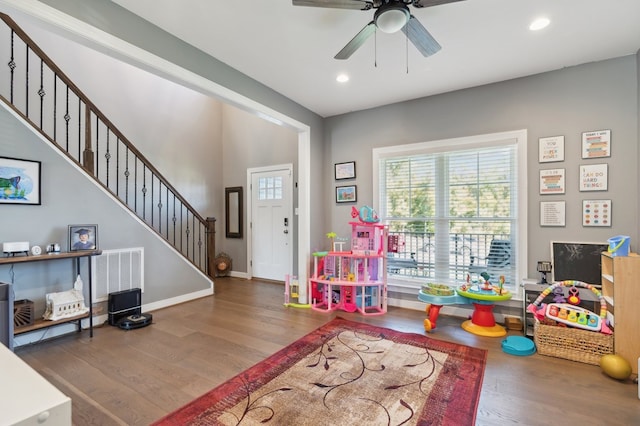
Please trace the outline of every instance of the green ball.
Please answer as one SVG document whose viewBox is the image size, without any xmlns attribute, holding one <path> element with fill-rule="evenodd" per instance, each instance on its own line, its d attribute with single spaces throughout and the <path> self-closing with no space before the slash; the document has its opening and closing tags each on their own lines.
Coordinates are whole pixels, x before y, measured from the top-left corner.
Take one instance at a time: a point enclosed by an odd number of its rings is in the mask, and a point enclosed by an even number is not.
<svg viewBox="0 0 640 426">
<path fill-rule="evenodd" d="M 631 365 L 622 357 L 620 355 L 612 354 L 608 354 L 602 356 L 599 363 L 601 368 L 605 374 L 615 379 L 622 380 L 626 380 L 631 375 L 632 371 Z"/>
</svg>

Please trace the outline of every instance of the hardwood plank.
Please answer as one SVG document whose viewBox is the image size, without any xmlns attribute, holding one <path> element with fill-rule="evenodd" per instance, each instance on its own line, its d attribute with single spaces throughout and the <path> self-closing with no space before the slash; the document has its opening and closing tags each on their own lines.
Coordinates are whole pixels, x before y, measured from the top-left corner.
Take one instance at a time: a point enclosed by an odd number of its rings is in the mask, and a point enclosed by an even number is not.
<svg viewBox="0 0 640 426">
<path fill-rule="evenodd" d="M 148 424 L 218 385 L 337 316 L 407 332 L 425 334 L 423 327 L 424 312 L 390 307 L 386 315 L 364 317 L 355 313 L 320 313 L 309 309 L 283 307 L 283 285 L 259 280 L 248 281 L 234 278 L 216 279 L 216 295 L 153 312 L 153 325 L 141 329 L 125 331 L 107 325 L 95 328 L 94 338 L 90 339 L 87 333 L 75 333 L 15 350 L 17 354 L 72 399 L 74 425 Z M 640 424 L 640 411 L 636 385 L 630 381 L 620 382 L 603 375 L 599 367 L 536 354 L 525 357 L 510 356 L 501 350 L 501 339 L 478 336 L 462 331 L 460 318 L 440 316 L 436 328 L 429 337 L 482 348 L 489 350 L 477 419 L 478 425 L 499 425 L 510 424 L 547 425 L 552 423 L 625 425 Z"/>
</svg>

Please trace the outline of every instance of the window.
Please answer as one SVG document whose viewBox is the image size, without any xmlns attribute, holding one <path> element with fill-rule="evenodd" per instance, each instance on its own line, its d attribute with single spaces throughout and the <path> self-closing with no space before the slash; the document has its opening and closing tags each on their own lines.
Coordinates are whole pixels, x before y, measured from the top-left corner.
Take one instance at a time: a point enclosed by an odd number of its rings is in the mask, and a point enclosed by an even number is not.
<svg viewBox="0 0 640 426">
<path fill-rule="evenodd" d="M 526 249 L 520 237 L 526 230 L 526 131 L 520 131 L 384 148 L 374 149 L 374 186 L 377 190 L 378 214 L 389 227 L 390 242 L 388 264 L 389 282 L 417 288 L 427 280 L 435 282 L 454 284 L 463 282 L 469 274 L 474 280 L 484 272 L 488 273 L 492 282 L 498 284 L 499 276 L 505 276 L 505 287 L 516 293 L 518 281 L 526 264 Z"/>
<path fill-rule="evenodd" d="M 258 199 L 262 201 L 263 200 L 281 200 L 283 197 L 283 186 L 282 177 L 266 177 L 262 178 L 259 178 L 258 185 Z"/>
</svg>

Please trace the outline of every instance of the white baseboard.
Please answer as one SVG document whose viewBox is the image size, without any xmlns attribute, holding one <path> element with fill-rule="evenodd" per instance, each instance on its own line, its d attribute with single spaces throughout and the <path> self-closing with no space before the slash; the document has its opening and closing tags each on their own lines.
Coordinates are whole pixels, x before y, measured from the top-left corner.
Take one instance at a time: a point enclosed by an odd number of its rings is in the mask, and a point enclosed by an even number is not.
<svg viewBox="0 0 640 426">
<path fill-rule="evenodd" d="M 466 318 L 470 317 L 474 310 L 470 307 L 466 307 L 463 305 L 452 305 L 450 306 L 443 306 L 440 311 L 441 314 L 462 318 Z M 425 311 L 426 303 L 416 300 L 416 301 L 400 299 L 388 298 L 388 305 L 391 306 L 414 310 Z M 497 321 L 497 314 L 496 319 Z"/>
<path fill-rule="evenodd" d="M 69 323 L 56 326 L 18 335 L 14 337 L 14 348 L 25 345 L 39 342 L 45 339 L 49 339 L 71 333 L 76 332 L 77 328 L 75 323 Z M 211 288 L 147 304 L 142 304 L 142 311 L 144 312 L 156 310 L 204 297 L 209 296 L 214 294 L 214 283 Z M 107 314 L 93 316 L 93 325 L 99 325 L 104 323 L 109 319 Z M 82 319 L 82 329 L 89 329 L 89 319 Z"/>
<path fill-rule="evenodd" d="M 202 290 L 187 294 L 147 304 L 143 304 L 142 308 L 143 312 L 152 311 L 164 308 L 178 304 L 208 296 L 215 294 L 214 285 L 208 289 Z"/>
<path fill-rule="evenodd" d="M 466 319 L 470 318 L 473 313 L 473 308 L 469 305 L 445 305 L 440 309 L 440 314 Z M 426 303 L 418 301 L 389 298 L 388 301 L 388 305 L 391 306 L 415 310 L 425 311 Z M 499 323 L 504 323 L 504 314 L 496 312 L 494 313 L 495 321 Z M 515 315 L 507 315 L 511 317 Z M 425 319 L 427 314 L 425 313 Z"/>
<path fill-rule="evenodd" d="M 214 287 L 212 286 L 211 288 L 183 295 L 168 299 L 165 299 L 160 301 L 141 305 L 142 312 L 147 312 L 157 310 L 204 297 L 209 296 L 214 294 Z M 101 324 L 108 320 L 108 313 L 94 317 L 94 324 Z M 83 328 L 87 328 L 88 324 L 87 320 L 83 320 Z"/>
<path fill-rule="evenodd" d="M 78 326 L 74 323 L 67 323 L 69 324 L 64 324 L 53 327 L 41 329 L 34 331 L 14 336 L 14 348 L 30 344 L 37 343 L 43 340 L 52 338 L 75 332 L 76 332 Z"/>
<path fill-rule="evenodd" d="M 231 271 L 230 274 L 231 277 L 239 278 L 248 279 L 248 274 L 245 272 L 243 272 Z"/>
<path fill-rule="evenodd" d="M 14 337 L 14 347 L 18 347 L 24 345 L 38 342 L 46 338 L 47 339 L 77 331 L 75 324 L 71 324 L 60 325 L 52 328 L 39 330 Z M 143 305 L 141 310 L 144 312 L 153 311 L 200 298 L 215 294 L 213 283 L 211 288 Z M 464 305 L 451 305 L 449 306 L 443 306 L 440 311 L 441 314 L 466 319 L 470 318 L 473 312 L 473 307 Z M 388 298 L 388 305 L 396 307 L 421 311 L 425 310 L 426 304 L 417 300 L 411 300 Z M 94 324 L 102 324 L 108 320 L 108 314 L 94 316 Z M 232 271 L 230 276 L 240 278 L 246 278 L 246 273 Z M 495 313 L 496 322 L 500 323 L 504 323 L 504 315 L 499 313 Z M 83 328 L 88 328 L 88 320 L 84 319 L 82 323 Z"/>
</svg>

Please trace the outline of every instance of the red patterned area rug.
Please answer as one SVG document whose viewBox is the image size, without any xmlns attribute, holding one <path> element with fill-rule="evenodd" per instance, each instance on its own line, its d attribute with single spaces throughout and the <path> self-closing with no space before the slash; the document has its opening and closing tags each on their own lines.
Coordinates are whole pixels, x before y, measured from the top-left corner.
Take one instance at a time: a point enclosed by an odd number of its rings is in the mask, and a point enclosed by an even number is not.
<svg viewBox="0 0 640 426">
<path fill-rule="evenodd" d="M 441 341 L 417 334 L 410 334 L 337 318 L 261 362 L 158 421 L 154 425 L 254 425 L 261 424 L 286 425 L 474 425 L 487 355 L 486 350 Z"/>
</svg>

